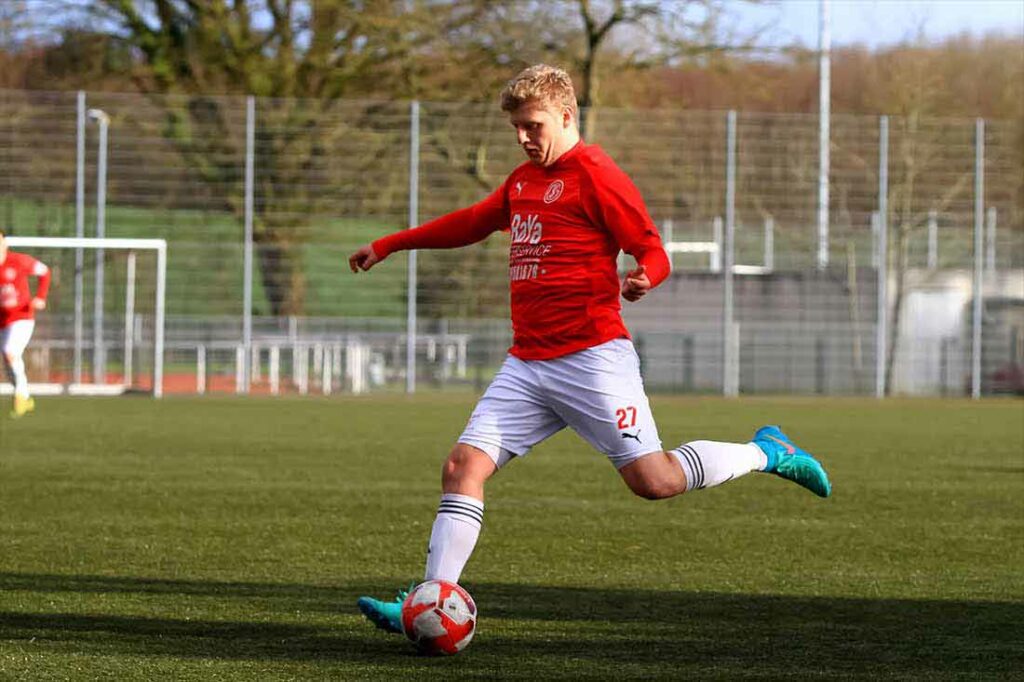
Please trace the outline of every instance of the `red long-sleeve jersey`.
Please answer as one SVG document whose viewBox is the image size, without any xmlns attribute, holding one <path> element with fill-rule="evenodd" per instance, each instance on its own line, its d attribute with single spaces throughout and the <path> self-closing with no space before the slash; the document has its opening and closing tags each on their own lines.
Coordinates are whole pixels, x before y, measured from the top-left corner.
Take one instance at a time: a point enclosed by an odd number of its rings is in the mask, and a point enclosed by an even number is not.
<svg viewBox="0 0 1024 682">
<path fill-rule="evenodd" d="M 511 231 L 509 265 L 512 322 L 514 342 L 510 353 L 524 360 L 551 359 L 629 335 L 621 316 L 620 291 L 616 260 L 620 249 L 632 254 L 655 287 L 669 274 L 669 262 L 657 230 L 635 185 L 601 148 L 580 142 L 547 168 L 528 162 L 517 168 L 495 192 L 477 204 L 446 215 L 413 229 L 396 232 L 371 244 L 379 259 L 399 250 L 427 248 L 452 248 L 479 242 L 497 229 Z"/>
<path fill-rule="evenodd" d="M 29 286 L 29 277 L 34 276 L 38 278 L 35 297 L 45 301 L 49 290 L 51 275 L 47 266 L 29 255 L 8 251 L 6 258 L 0 265 L 0 328 L 22 319 L 34 319 L 34 309 L 31 303 L 33 298 Z"/>
</svg>

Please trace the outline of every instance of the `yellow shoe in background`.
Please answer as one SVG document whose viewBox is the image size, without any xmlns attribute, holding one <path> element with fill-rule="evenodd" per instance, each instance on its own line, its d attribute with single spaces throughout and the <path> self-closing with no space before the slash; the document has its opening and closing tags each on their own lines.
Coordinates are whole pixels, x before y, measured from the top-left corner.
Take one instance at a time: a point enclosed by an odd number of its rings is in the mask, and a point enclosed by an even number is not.
<svg viewBox="0 0 1024 682">
<path fill-rule="evenodd" d="M 34 399 L 30 397 L 15 396 L 13 409 L 10 415 L 15 418 L 19 418 L 32 411 L 35 409 Z"/>
</svg>

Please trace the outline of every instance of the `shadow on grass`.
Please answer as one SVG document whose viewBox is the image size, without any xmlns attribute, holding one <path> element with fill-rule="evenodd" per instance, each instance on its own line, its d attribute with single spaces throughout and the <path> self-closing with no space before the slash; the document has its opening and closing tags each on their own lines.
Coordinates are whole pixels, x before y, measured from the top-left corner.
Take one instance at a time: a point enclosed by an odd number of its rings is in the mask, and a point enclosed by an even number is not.
<svg viewBox="0 0 1024 682">
<path fill-rule="evenodd" d="M 458 657 L 459 673 L 495 676 L 543 673 L 553 677 L 614 675 L 616 670 L 630 675 L 659 676 L 705 673 L 721 675 L 826 675 L 923 676 L 1016 674 L 1024 668 L 1024 604 L 999 602 L 837 598 L 676 592 L 482 583 L 468 584 L 483 612 L 480 630 L 471 655 Z M 202 596 L 227 600 L 258 603 L 259 618 L 248 622 L 162 617 L 155 601 L 152 616 L 0 611 L 0 642 L 58 642 L 81 653 L 151 655 L 212 659 L 347 663 L 407 671 L 424 665 L 408 648 L 359 621 L 353 602 L 362 593 L 381 595 L 380 585 L 348 584 L 329 586 L 0 573 L 0 592 L 130 595 Z M 295 613 L 310 615 L 301 623 L 295 623 Z M 326 621 L 324 613 L 346 618 Z"/>
</svg>

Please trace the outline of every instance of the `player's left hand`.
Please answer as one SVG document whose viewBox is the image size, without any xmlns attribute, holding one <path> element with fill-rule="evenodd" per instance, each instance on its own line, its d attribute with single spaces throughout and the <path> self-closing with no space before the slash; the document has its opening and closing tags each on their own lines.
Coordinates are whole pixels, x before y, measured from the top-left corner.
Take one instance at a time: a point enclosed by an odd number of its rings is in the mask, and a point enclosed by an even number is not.
<svg viewBox="0 0 1024 682">
<path fill-rule="evenodd" d="M 36 310 L 41 311 L 46 309 L 46 302 L 44 299 L 36 297 L 31 302 L 32 307 Z"/>
<path fill-rule="evenodd" d="M 651 287 L 651 283 L 646 273 L 646 267 L 642 265 L 632 271 L 626 274 L 621 291 L 622 295 L 627 301 L 634 302 L 643 297 Z"/>
</svg>

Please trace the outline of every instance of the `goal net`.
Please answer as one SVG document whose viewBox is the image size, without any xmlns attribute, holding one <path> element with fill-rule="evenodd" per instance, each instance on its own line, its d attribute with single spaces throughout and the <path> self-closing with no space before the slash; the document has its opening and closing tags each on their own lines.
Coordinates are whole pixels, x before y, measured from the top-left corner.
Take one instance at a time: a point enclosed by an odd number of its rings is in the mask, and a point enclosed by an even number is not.
<svg viewBox="0 0 1024 682">
<path fill-rule="evenodd" d="M 164 321 L 165 307 L 167 247 L 163 239 L 67 238 L 7 236 L 7 243 L 12 250 L 31 255 L 49 266 L 52 276 L 46 311 L 37 312 L 35 331 L 24 356 L 33 394 L 114 395 L 129 392 L 147 392 L 158 398 L 163 394 Z M 0 393 L 10 393 L 14 388 L 8 383 L 0 383 Z"/>
</svg>

